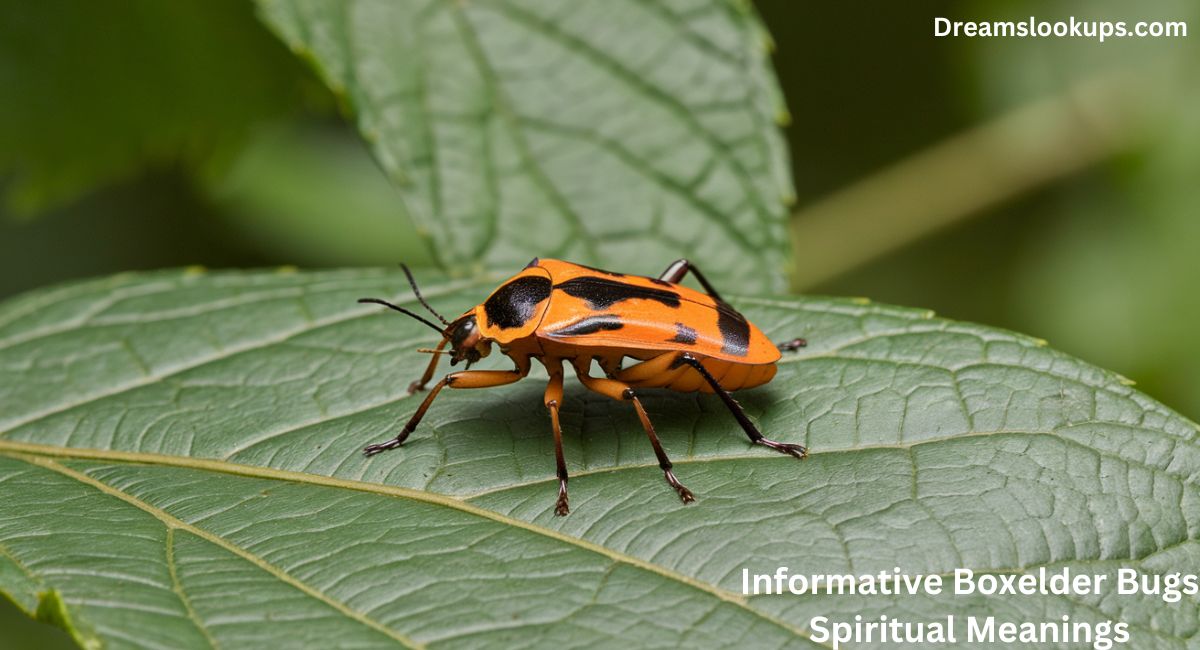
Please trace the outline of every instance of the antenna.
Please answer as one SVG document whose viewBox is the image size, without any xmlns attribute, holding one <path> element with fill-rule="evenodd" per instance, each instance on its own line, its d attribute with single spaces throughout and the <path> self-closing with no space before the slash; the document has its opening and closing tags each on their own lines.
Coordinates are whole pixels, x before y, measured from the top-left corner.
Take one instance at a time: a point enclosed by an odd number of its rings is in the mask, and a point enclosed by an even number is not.
<svg viewBox="0 0 1200 650">
<path fill-rule="evenodd" d="M 356 302 L 363 303 L 372 303 L 381 305 L 402 313 L 407 315 L 419 321 L 428 326 L 440 334 L 443 334 L 443 330 L 432 322 L 417 314 L 402 307 L 390 303 L 384 300 L 376 298 L 361 298 Z"/>
<path fill-rule="evenodd" d="M 400 265 L 406 275 L 409 282 L 417 298 L 423 306 L 441 321 L 445 326 L 449 326 L 450 322 L 433 309 L 423 297 L 411 272 L 405 264 L 401 263 Z"/>
</svg>

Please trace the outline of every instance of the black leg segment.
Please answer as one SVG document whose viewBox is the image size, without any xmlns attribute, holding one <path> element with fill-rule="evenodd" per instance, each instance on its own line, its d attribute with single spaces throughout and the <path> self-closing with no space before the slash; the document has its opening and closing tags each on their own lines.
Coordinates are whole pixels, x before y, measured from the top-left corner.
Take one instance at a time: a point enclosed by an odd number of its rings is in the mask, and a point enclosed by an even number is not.
<svg viewBox="0 0 1200 650">
<path fill-rule="evenodd" d="M 684 504 L 695 502 L 694 494 L 684 486 L 673 473 L 673 465 L 662 446 L 657 436 L 654 428 L 643 406 L 632 389 L 627 389 L 628 398 L 633 404 L 656 455 L 667 482 L 677 493 Z"/>
<path fill-rule="evenodd" d="M 679 259 L 671 264 L 659 277 L 660 280 L 677 284 L 682 281 L 686 274 L 690 271 L 710 296 L 719 302 L 724 302 L 720 295 L 712 286 L 701 272 L 687 259 Z"/>
<path fill-rule="evenodd" d="M 431 404 L 444 387 L 461 388 L 484 388 L 514 383 L 529 373 L 529 363 L 525 362 L 512 371 L 468 370 L 448 374 L 433 387 L 398 435 L 393 439 L 367 446 L 362 452 L 368 457 L 379 453 L 400 447 L 419 424 Z"/>
<path fill-rule="evenodd" d="M 803 338 L 796 338 L 789 341 L 778 343 L 777 346 L 782 352 L 790 352 L 807 346 L 807 341 Z"/>
<path fill-rule="evenodd" d="M 782 443 L 765 438 L 758 430 L 729 392 L 723 388 L 696 357 L 689 353 L 684 353 L 678 356 L 678 362 L 689 365 L 698 371 L 714 390 L 734 416 L 752 443 L 764 445 L 777 451 L 801 459 L 807 457 L 807 449 L 800 444 Z"/>
</svg>

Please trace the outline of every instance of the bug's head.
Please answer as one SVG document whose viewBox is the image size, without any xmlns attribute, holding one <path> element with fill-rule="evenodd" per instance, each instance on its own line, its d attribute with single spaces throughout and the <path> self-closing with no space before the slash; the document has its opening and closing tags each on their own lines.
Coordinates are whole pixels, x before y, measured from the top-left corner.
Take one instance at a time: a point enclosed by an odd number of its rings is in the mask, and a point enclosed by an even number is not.
<svg viewBox="0 0 1200 650">
<path fill-rule="evenodd" d="M 455 365 L 461 361 L 466 361 L 468 366 L 486 356 L 490 353 L 492 340 L 481 336 L 473 310 L 452 322 L 447 320 L 424 299 L 408 267 L 401 264 L 416 297 L 419 302 L 444 325 L 444 329 L 408 309 L 378 298 L 362 298 L 357 302 L 379 304 L 404 314 L 420 322 L 441 334 L 443 339 L 436 350 L 424 350 L 428 352 L 440 353 L 448 341 L 450 345 L 451 365 Z"/>
<path fill-rule="evenodd" d="M 491 340 L 483 338 L 477 325 L 475 314 L 472 310 L 449 325 L 443 333 L 450 344 L 451 366 L 455 365 L 461 361 L 466 361 L 468 366 L 487 356 L 491 350 Z"/>
</svg>

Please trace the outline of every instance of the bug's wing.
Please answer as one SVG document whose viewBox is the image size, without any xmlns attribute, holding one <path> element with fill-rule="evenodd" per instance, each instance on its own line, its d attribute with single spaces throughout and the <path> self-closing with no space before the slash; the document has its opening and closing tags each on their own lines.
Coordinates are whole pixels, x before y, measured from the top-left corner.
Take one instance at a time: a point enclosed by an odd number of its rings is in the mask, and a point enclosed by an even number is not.
<svg viewBox="0 0 1200 650">
<path fill-rule="evenodd" d="M 689 288 L 638 276 L 609 277 L 581 273 L 564 279 L 555 273 L 555 285 L 550 304 L 537 331 L 538 335 L 561 343 L 638 351 L 679 350 L 738 363 L 753 364 L 774 363 L 780 356 L 779 350 L 761 331 L 730 306 Z"/>
</svg>

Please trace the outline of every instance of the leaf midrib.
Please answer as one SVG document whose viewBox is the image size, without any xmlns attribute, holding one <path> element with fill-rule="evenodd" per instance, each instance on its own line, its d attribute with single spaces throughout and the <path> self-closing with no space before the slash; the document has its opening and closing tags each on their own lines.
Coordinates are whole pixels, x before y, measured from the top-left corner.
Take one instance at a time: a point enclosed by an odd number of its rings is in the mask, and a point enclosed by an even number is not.
<svg viewBox="0 0 1200 650">
<path fill-rule="evenodd" d="M 770 223 L 771 214 L 752 182 L 750 174 L 740 159 L 734 155 L 729 145 L 723 141 L 696 119 L 692 109 L 681 101 L 641 78 L 638 74 L 604 52 L 576 36 L 565 31 L 558 25 L 538 17 L 513 5 L 497 1 L 490 3 L 494 10 L 547 36 L 612 74 L 642 96 L 672 112 L 728 162 L 738 180 L 739 186 L 749 200 L 760 223 Z M 726 230 L 740 236 L 741 232 L 726 226 Z M 743 237 L 740 242 L 748 248 L 753 248 Z"/>
<path fill-rule="evenodd" d="M 575 210 L 562 194 L 557 186 L 547 176 L 541 165 L 535 160 L 511 103 L 483 49 L 474 28 L 458 6 L 453 6 L 450 11 L 453 22 L 483 80 L 498 115 L 508 128 L 523 165 L 535 184 L 540 187 L 556 210 L 569 220 L 574 231 L 581 234 L 587 233 L 582 216 Z M 584 236 L 580 243 L 592 261 L 600 260 L 594 239 Z"/>
<path fill-rule="evenodd" d="M 658 565 L 601 545 L 474 505 L 453 497 L 400 487 L 271 468 L 239 464 L 221 460 L 202 459 L 143 452 L 74 448 L 0 440 L 0 454 L 58 472 L 101 490 L 153 515 L 168 526 L 186 530 L 237 555 L 361 622 L 372 626 L 381 625 L 294 579 L 261 559 L 213 534 L 182 521 L 154 506 L 91 477 L 62 466 L 50 458 L 95 460 L 186 468 L 253 478 L 276 480 L 400 498 L 448 508 L 515 528 L 603 556 L 616 563 L 625 564 L 687 586 L 735 606 L 798 637 L 823 647 L 830 647 L 812 640 L 808 632 L 750 606 L 745 597 Z M 424 647 L 406 637 L 397 639 L 411 647 Z M 388 632 L 395 638 L 400 633 Z"/>
<path fill-rule="evenodd" d="M 423 645 L 335 599 L 291 575 L 257 555 L 212 533 L 176 518 L 162 509 L 99 480 L 40 455 L 33 455 L 17 453 L 6 453 L 10 457 L 49 470 L 70 478 L 139 509 L 158 519 L 167 529 L 169 535 L 174 530 L 184 530 L 248 562 L 279 580 L 334 609 L 343 615 L 367 626 L 410 648 L 423 650 Z M 198 624 L 189 604 L 186 609 L 193 622 Z"/>
<path fill-rule="evenodd" d="M 409 647 L 421 648 L 425 646 L 354 610 L 295 578 L 259 557 L 211 533 L 182 521 L 159 508 L 94 478 L 61 465 L 49 458 L 62 458 L 108 461 L 187 468 L 248 477 L 351 490 L 364 493 L 401 498 L 449 508 L 552 539 L 691 587 L 742 609 L 818 646 L 831 647 L 812 640 L 810 634 L 749 605 L 748 598 L 618 551 L 471 504 L 469 500 L 488 494 L 539 484 L 539 480 L 486 491 L 459 498 L 394 486 L 242 464 L 221 460 L 201 459 L 143 452 L 73 448 L 0 440 L 0 454 L 49 469 L 91 486 L 153 515 L 167 527 L 169 533 L 175 529 L 185 530 L 236 555 L 348 616 L 386 634 Z M 1075 442 L 1054 432 L 1023 430 L 998 430 L 965 435 L 943 436 L 909 444 L 898 443 L 826 450 L 812 455 L 879 449 L 911 449 L 917 446 L 965 438 L 1012 434 L 1052 436 L 1068 442 Z M 658 465 L 646 464 L 579 471 L 575 476 L 654 467 Z M 715 456 L 680 460 L 676 464 L 701 463 L 730 460 L 745 460 L 749 456 Z M 999 568 L 976 571 L 987 573 L 1025 573 L 1028 568 Z M 1140 561 L 1146 558 L 1093 559 L 1089 562 L 1122 561 Z M 1095 605 L 1067 598 L 1069 602 L 1098 611 Z M 1135 625 L 1161 638 L 1172 638 L 1145 626 Z"/>
</svg>

